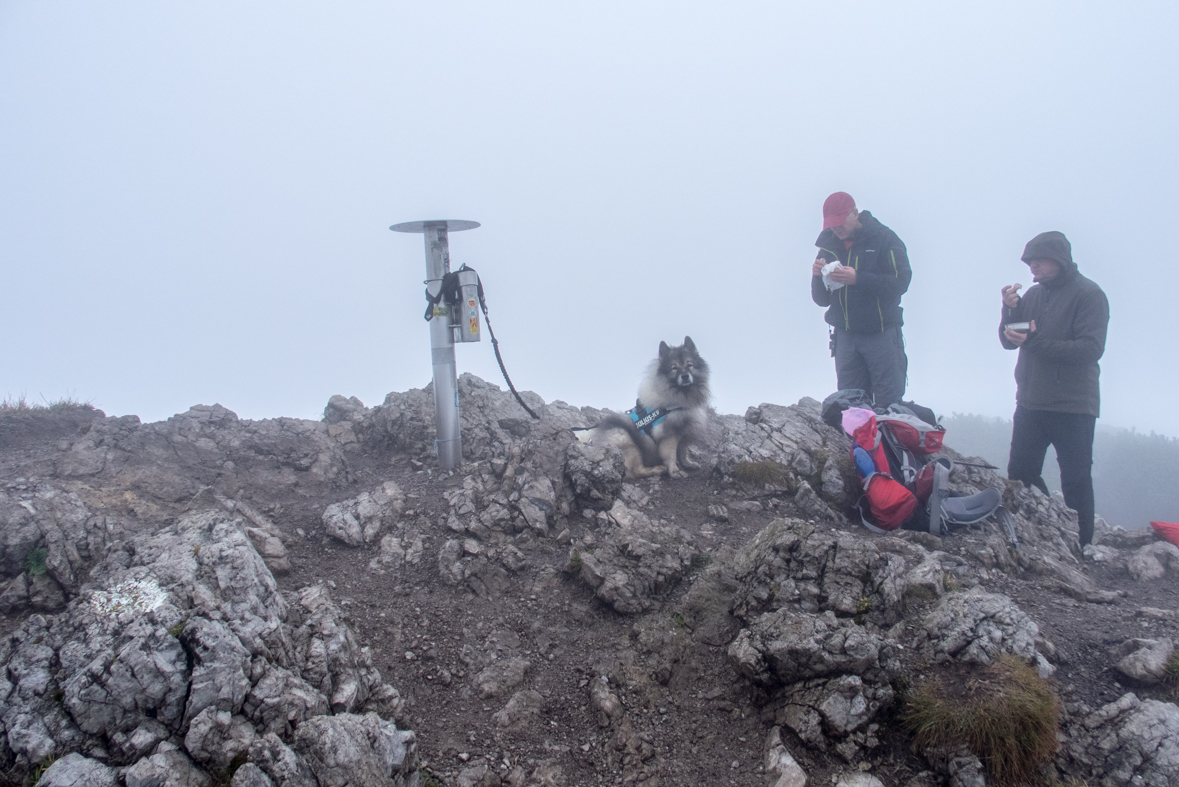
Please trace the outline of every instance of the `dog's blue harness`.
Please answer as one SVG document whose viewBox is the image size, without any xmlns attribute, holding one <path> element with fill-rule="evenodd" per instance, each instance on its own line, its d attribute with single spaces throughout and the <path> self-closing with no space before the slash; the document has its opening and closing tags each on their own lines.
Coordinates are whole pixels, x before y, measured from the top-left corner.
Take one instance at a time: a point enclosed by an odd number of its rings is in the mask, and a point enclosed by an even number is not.
<svg viewBox="0 0 1179 787">
<path fill-rule="evenodd" d="M 656 424 L 672 412 L 683 409 L 679 407 L 667 408 L 656 408 L 652 410 L 647 410 L 640 401 L 636 400 L 636 407 L 626 412 L 631 419 L 637 429 L 648 436 L 653 438 L 653 431 Z"/>
</svg>

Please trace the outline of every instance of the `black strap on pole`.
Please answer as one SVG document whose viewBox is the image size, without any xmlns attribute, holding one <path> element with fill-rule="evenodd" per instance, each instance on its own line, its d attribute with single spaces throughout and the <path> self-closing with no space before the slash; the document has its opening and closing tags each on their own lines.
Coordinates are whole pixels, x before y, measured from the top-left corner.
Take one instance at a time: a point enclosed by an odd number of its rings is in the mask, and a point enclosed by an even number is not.
<svg viewBox="0 0 1179 787">
<path fill-rule="evenodd" d="M 540 417 L 525 403 L 520 395 L 515 388 L 506 370 L 499 348 L 498 340 L 495 337 L 487 311 L 486 303 L 482 296 L 482 286 L 480 281 L 479 290 L 481 304 L 495 354 L 502 374 L 510 390 L 521 407 L 535 420 L 540 420 Z"/>
<path fill-rule="evenodd" d="M 447 274 L 443 279 L 437 296 L 431 296 L 427 288 L 426 295 L 428 303 L 424 317 L 428 322 L 432 317 L 435 306 L 440 302 L 444 302 L 453 309 L 461 302 L 461 292 L 458 281 L 458 273 L 465 270 L 476 272 L 464 263 L 457 271 Z M 502 374 L 512 394 L 523 409 L 535 420 L 540 420 L 539 416 L 525 403 L 513 384 L 506 370 L 499 348 L 499 344 L 492 329 L 481 279 L 477 279 L 478 283 L 478 296 L 498 364 Z"/>
</svg>

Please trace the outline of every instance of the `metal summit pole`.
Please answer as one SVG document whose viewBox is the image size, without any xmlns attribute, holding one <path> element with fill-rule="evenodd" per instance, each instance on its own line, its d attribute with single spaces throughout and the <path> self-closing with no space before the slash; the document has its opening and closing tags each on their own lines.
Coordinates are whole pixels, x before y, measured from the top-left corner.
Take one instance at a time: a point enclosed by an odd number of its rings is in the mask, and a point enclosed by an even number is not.
<svg viewBox="0 0 1179 787">
<path fill-rule="evenodd" d="M 441 471 L 451 471 L 462 459 L 457 380 L 452 317 L 443 303 L 434 306 L 434 317 L 429 321 L 430 328 L 436 432 L 435 444 Z M 432 298 L 438 296 L 443 278 L 450 270 L 448 232 L 473 229 L 480 226 L 479 222 L 460 220 L 428 220 L 402 223 L 391 226 L 391 231 L 424 234 L 427 278 L 427 290 Z"/>
</svg>

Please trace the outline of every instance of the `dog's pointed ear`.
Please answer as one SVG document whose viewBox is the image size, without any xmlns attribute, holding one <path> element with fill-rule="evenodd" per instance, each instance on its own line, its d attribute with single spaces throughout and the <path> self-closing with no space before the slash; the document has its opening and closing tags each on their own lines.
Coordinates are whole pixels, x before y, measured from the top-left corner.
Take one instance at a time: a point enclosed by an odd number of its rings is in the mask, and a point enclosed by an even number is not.
<svg viewBox="0 0 1179 787">
<path fill-rule="evenodd" d="M 670 351 L 670 347 L 662 340 L 659 347 L 659 356 L 661 359 L 666 358 Z"/>
<path fill-rule="evenodd" d="M 691 352 L 696 352 L 696 348 L 690 336 L 685 336 L 683 344 L 684 348 Z"/>
</svg>

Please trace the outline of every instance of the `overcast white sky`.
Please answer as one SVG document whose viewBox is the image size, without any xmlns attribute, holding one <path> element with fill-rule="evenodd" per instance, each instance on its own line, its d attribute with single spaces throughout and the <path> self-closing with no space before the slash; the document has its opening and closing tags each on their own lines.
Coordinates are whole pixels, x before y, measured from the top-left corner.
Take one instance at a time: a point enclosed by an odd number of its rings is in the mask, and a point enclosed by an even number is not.
<svg viewBox="0 0 1179 787">
<path fill-rule="evenodd" d="M 94 3 L 0 0 L 0 395 L 89 400 L 108 413 L 159 421 L 194 404 L 219 402 L 244 417 L 319 417 L 330 394 L 357 395 L 368 405 L 431 380 L 421 237 L 388 232 L 394 222 L 437 218 L 476 219 L 483 227 L 451 236 L 452 259 L 479 269 L 507 367 L 518 387 L 575 404 L 626 409 L 657 343 L 692 336 L 713 369 L 715 403 L 722 412 L 828 394 L 836 385 L 821 309 L 809 301 L 809 277 L 823 198 L 844 189 L 907 242 L 915 277 L 904 300 L 912 398 L 939 411 L 1011 416 L 1015 354 L 1001 350 L 996 337 L 1001 285 L 1031 280 L 1018 255 L 1032 235 L 1053 228 L 1067 233 L 1082 271 L 1106 289 L 1113 313 L 1102 371 L 1103 423 L 1179 435 L 1176 333 L 1179 272 L 1172 244 L 1179 80 L 1175 2 L 805 3 L 300 2 Z M 503 386 L 489 342 L 457 348 L 459 367 Z"/>
</svg>

